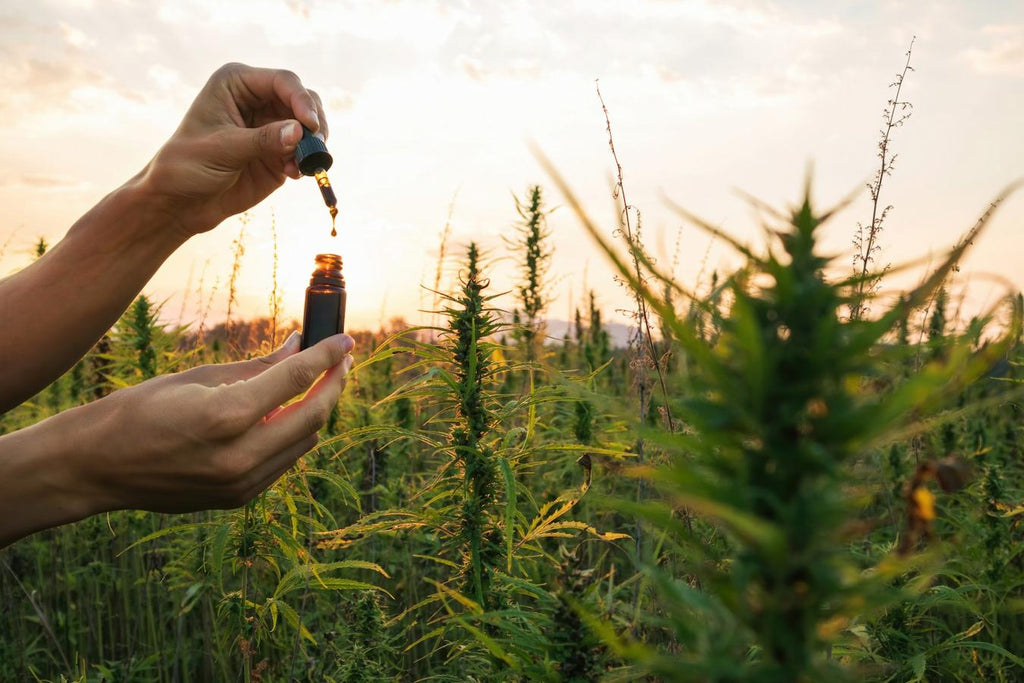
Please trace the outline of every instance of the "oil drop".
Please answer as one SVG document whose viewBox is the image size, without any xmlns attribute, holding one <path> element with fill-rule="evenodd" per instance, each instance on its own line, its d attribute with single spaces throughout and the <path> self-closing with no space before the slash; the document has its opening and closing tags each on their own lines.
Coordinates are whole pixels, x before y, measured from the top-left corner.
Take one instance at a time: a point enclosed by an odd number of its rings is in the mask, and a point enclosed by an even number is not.
<svg viewBox="0 0 1024 683">
<path fill-rule="evenodd" d="M 338 213 L 336 196 L 326 172 L 324 169 L 318 169 L 314 176 L 317 181 L 322 196 L 331 216 L 332 222 L 332 226 L 331 237 L 337 237 L 336 222 L 336 218 Z"/>
<path fill-rule="evenodd" d="M 333 162 L 333 158 L 327 150 L 324 141 L 315 135 L 308 129 L 303 126 L 303 136 L 297 146 L 295 154 L 296 163 L 302 175 L 314 176 L 316 180 L 325 204 L 328 208 L 332 219 L 332 226 L 331 237 L 337 237 L 336 218 L 338 213 L 337 206 L 337 199 L 327 174 Z"/>
</svg>

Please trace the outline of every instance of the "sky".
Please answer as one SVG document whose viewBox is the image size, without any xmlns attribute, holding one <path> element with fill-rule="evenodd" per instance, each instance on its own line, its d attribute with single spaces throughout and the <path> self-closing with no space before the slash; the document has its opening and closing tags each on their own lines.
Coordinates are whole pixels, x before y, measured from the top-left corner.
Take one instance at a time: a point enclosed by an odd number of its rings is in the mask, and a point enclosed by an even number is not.
<svg viewBox="0 0 1024 683">
<path fill-rule="evenodd" d="M 690 288 L 705 286 L 711 273 L 737 263 L 729 249 L 685 222 L 664 203 L 665 196 L 752 245 L 765 244 L 757 219 L 737 189 L 783 208 L 799 199 L 808 165 L 813 164 L 814 198 L 822 208 L 856 191 L 858 199 L 827 226 L 824 246 L 848 272 L 855 226 L 871 220 L 866 185 L 877 169 L 877 144 L 883 111 L 913 38 L 912 67 L 900 98 L 913 103 L 912 117 L 892 135 L 896 166 L 883 187 L 882 203 L 893 205 L 880 240 L 884 264 L 939 254 L 968 229 L 1003 187 L 1024 174 L 1024 3 L 994 1 L 542 0 L 462 1 L 192 0 L 42 0 L 0 4 L 0 277 L 26 265 L 40 236 L 54 244 L 81 214 L 143 167 L 173 131 L 210 72 L 228 61 L 291 69 L 323 97 L 335 164 L 329 175 L 339 194 L 339 238 L 329 238 L 330 222 L 312 178 L 291 181 L 250 212 L 239 276 L 239 316 L 268 315 L 272 280 L 275 226 L 284 313 L 298 318 L 314 254 L 329 250 L 343 255 L 349 294 L 349 328 L 373 328 L 394 317 L 428 323 L 441 234 L 450 212 L 451 230 L 441 287 L 452 287 L 466 244 L 476 240 L 486 252 L 494 293 L 510 290 L 517 266 L 504 241 L 517 221 L 514 199 L 536 183 L 546 190 L 553 247 L 549 317 L 566 319 L 592 288 L 607 317 L 623 321 L 629 300 L 529 149 L 531 141 L 544 151 L 609 236 L 618 224 L 610 187 L 614 169 L 595 83 L 598 79 L 610 115 L 628 197 L 642 211 L 643 239 L 659 263 Z M 237 217 L 183 245 L 143 290 L 162 304 L 165 321 L 208 324 L 225 316 L 232 244 L 243 226 Z M 994 301 L 1007 285 L 1024 286 L 1024 196 L 1006 201 L 960 272 L 975 307 Z"/>
</svg>

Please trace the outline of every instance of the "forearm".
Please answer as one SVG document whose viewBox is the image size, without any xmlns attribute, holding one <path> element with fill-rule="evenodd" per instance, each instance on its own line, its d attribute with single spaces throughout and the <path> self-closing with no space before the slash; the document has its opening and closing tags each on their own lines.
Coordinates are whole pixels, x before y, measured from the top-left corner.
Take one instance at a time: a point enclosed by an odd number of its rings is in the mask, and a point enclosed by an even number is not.
<svg viewBox="0 0 1024 683">
<path fill-rule="evenodd" d="M 162 263 L 184 240 L 183 234 L 170 223 L 169 214 L 158 203 L 140 174 L 99 202 L 73 225 L 65 237 L 47 253 L 24 269 L 0 281 L 0 320 L 4 320 L 4 334 L 0 336 L 0 358 L 5 358 L 4 380 L 0 388 L 0 414 L 30 397 L 67 370 L 110 328 Z"/>
<path fill-rule="evenodd" d="M 99 426 L 85 414 L 89 406 L 65 412 L 25 429 L 0 437 L 0 548 L 37 531 L 75 521 L 112 507 L 102 500 L 81 466 L 87 460 L 91 433 Z"/>
<path fill-rule="evenodd" d="M 340 397 L 351 362 L 352 337 L 335 335 L 301 352 L 294 334 L 285 345 L 266 357 L 220 366 L 203 366 L 160 377 L 114 392 L 103 399 L 59 413 L 31 427 L 0 437 L 0 548 L 34 532 L 111 510 L 138 509 L 177 513 L 241 506 L 278 479 L 318 442 L 317 434 Z M 289 399 L 304 393 L 295 403 Z"/>
</svg>

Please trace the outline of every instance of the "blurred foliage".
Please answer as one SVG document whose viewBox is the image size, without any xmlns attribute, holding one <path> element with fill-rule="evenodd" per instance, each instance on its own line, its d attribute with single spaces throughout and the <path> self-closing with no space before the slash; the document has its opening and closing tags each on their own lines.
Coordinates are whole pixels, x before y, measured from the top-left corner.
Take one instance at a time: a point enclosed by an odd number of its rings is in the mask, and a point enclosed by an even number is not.
<svg viewBox="0 0 1024 683">
<path fill-rule="evenodd" d="M 250 680 L 627 681 L 1020 680 L 1024 667 L 1024 582 L 1021 298 L 1012 295 L 986 315 L 963 323 L 949 311 L 949 275 L 985 219 L 912 291 L 892 302 L 873 297 L 869 315 L 849 316 L 850 305 L 865 303 L 858 278 L 837 279 L 816 245 L 831 212 L 817 213 L 807 197 L 790 211 L 762 210 L 769 243 L 763 254 L 686 215 L 738 249 L 746 263 L 733 273 L 713 276 L 705 292 L 688 292 L 638 250 L 620 255 L 562 186 L 563 193 L 632 289 L 643 297 L 663 333 L 650 345 L 664 370 L 668 401 L 659 395 L 642 419 L 635 409 L 635 356 L 611 346 L 596 297 L 588 292 L 563 340 L 538 343 L 545 268 L 525 268 L 519 296 L 528 320 L 515 329 L 488 285 L 489 260 L 473 245 L 461 254 L 458 286 L 443 299 L 436 328 L 412 328 L 397 320 L 378 332 L 357 332 L 357 365 L 314 453 L 244 509 L 169 517 L 125 510 L 34 535 L 0 552 L 0 679 L 111 681 Z M 193 332 L 162 325 L 157 304 L 142 296 L 79 364 L 32 400 L 0 417 L 0 430 L 11 431 L 155 375 L 257 354 L 285 335 L 262 320 Z M 539 187 L 519 211 L 524 265 L 548 252 Z"/>
</svg>

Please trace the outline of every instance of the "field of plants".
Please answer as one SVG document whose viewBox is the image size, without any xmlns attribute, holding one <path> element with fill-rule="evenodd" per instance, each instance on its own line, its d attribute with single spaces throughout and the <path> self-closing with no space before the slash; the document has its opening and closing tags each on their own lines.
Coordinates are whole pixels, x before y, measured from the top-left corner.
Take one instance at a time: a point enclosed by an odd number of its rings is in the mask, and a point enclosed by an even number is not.
<svg viewBox="0 0 1024 683">
<path fill-rule="evenodd" d="M 619 173 L 619 224 L 599 227 L 550 166 L 551 187 L 530 186 L 510 208 L 509 252 L 519 267 L 513 310 L 500 310 L 488 280 L 489 258 L 472 245 L 446 247 L 459 266 L 458 288 L 438 294 L 437 326 L 357 333 L 357 365 L 316 449 L 274 486 L 241 509 L 177 516 L 123 511 L 29 537 L 0 552 L 0 680 L 165 681 L 636 681 L 1016 681 L 1024 678 L 1024 351 L 1021 295 L 1010 291 L 990 312 L 964 320 L 948 293 L 962 255 L 982 234 L 1001 196 L 914 288 L 897 297 L 880 296 L 881 184 L 892 167 L 882 144 L 871 221 L 854 230 L 855 266 L 821 256 L 821 232 L 844 229 L 834 211 L 804 201 L 786 209 L 753 202 L 766 227 L 763 244 L 744 245 L 679 208 L 680 215 L 735 248 L 744 264 L 731 273 L 713 273 L 693 292 L 646 252 Z M 275 317 L 196 330 L 160 325 L 155 304 L 143 296 L 77 366 L 33 399 L 0 418 L 6 433 L 156 375 L 266 352 L 288 331 Z M 555 198 L 586 226 L 635 300 L 629 347 L 614 348 L 592 295 L 562 339 L 547 336 L 551 241 L 545 218 Z M 899 121 L 898 89 L 889 122 Z"/>
</svg>

